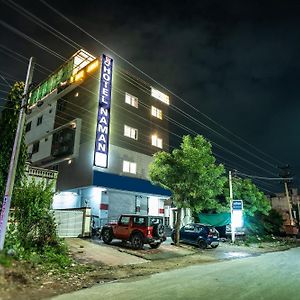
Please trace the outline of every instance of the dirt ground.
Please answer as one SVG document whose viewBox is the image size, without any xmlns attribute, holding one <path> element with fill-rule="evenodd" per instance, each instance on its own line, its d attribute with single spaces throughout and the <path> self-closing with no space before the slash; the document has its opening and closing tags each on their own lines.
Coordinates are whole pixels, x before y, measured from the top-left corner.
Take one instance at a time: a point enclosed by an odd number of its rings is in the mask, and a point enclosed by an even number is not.
<svg viewBox="0 0 300 300">
<path fill-rule="evenodd" d="M 127 245 L 116 243 L 111 246 L 107 246 L 98 241 L 76 239 L 73 241 L 67 241 L 70 248 L 71 254 L 74 259 L 74 263 L 61 274 L 53 270 L 44 271 L 38 267 L 34 267 L 28 263 L 16 262 L 9 268 L 5 268 L 0 265 L 0 300 L 13 299 L 44 299 L 51 298 L 52 296 L 90 287 L 94 285 L 126 278 L 135 278 L 139 276 L 145 276 L 164 271 L 180 268 L 191 265 L 216 262 L 228 259 L 240 258 L 269 252 L 285 250 L 293 246 L 299 246 L 299 242 L 291 243 L 287 246 L 277 242 L 256 244 L 245 246 L 231 245 L 229 242 L 223 243 L 216 249 L 199 250 L 192 246 L 184 245 L 180 247 L 176 247 L 170 244 L 163 245 L 158 249 L 151 249 L 145 246 L 144 250 L 133 250 Z M 103 262 L 104 255 L 100 254 L 110 253 L 114 257 L 120 253 L 120 261 L 117 263 Z M 128 261 L 126 257 L 122 261 L 124 254 L 131 258 L 135 257 L 141 259 L 141 261 L 129 263 L 123 263 Z"/>
</svg>

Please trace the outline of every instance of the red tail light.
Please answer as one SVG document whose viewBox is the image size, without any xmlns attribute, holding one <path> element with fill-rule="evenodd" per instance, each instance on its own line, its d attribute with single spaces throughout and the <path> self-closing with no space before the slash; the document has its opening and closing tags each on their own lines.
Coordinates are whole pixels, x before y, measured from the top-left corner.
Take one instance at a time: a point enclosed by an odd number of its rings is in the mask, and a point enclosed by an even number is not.
<svg viewBox="0 0 300 300">
<path fill-rule="evenodd" d="M 151 233 L 151 231 L 152 227 L 147 227 L 147 235 L 150 235 Z"/>
</svg>

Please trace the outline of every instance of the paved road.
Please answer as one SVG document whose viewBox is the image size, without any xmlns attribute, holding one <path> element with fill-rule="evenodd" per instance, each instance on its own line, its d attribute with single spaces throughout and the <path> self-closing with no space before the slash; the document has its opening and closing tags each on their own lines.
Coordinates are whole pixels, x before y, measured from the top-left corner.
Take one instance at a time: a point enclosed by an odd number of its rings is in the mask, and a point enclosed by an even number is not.
<svg viewBox="0 0 300 300">
<path fill-rule="evenodd" d="M 288 251 L 264 254 L 259 256 L 194 266 L 153 275 L 148 277 L 144 277 L 139 280 L 134 279 L 125 281 L 105 284 L 70 294 L 57 297 L 52 299 L 58 300 L 105 299 L 105 300 L 114 299 L 122 300 L 141 299 L 173 299 L 200 299 L 237 300 L 241 299 L 246 300 L 286 300 L 300 300 L 300 248 L 295 248 Z"/>
</svg>

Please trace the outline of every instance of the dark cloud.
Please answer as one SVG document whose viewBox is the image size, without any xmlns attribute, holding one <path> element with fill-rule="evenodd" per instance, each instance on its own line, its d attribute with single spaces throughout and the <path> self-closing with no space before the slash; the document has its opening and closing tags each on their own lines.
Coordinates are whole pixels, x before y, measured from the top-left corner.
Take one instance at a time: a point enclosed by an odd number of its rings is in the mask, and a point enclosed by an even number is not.
<svg viewBox="0 0 300 300">
<path fill-rule="evenodd" d="M 298 160 L 299 134 L 298 117 L 300 109 L 298 81 L 300 64 L 298 57 L 300 45 L 299 20 L 300 4 L 296 1 L 219 1 L 215 0 L 199 1 L 111 1 L 107 3 L 95 0 L 83 2 L 76 1 L 49 1 L 49 3 L 117 52 L 216 121 L 264 151 L 295 167 L 299 175 L 300 169 Z M 2 19 L 64 56 L 68 57 L 74 52 L 73 48 L 58 40 L 1 2 Z M 104 48 L 53 13 L 38 1 L 17 1 L 39 17 L 94 53 L 99 54 L 103 52 Z M 0 43 L 12 48 L 28 57 L 32 55 L 43 65 L 51 69 L 60 64 L 59 60 L 21 38 L 1 27 Z M 174 114 L 177 120 L 252 161 L 261 165 L 262 163 L 187 119 Z M 10 59 L 0 53 L 1 69 L 22 80 L 26 71 L 26 65 Z M 173 97 L 172 102 L 212 128 L 217 129 L 216 125 Z M 222 153 L 230 159 L 259 174 L 261 170 L 237 160 L 229 155 Z M 236 142 L 242 143 L 219 128 L 220 132 Z M 36 80 L 40 80 L 44 75 L 36 73 Z M 125 68 L 131 68 L 116 58 Z M 278 172 L 266 165 L 265 169 Z M 251 149 L 246 144 L 244 148 Z"/>
</svg>

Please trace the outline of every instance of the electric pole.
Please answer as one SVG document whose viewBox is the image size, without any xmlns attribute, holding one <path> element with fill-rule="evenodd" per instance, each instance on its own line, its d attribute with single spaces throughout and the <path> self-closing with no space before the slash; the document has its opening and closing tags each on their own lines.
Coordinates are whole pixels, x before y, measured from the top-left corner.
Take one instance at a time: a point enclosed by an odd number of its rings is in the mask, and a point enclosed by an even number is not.
<svg viewBox="0 0 300 300">
<path fill-rule="evenodd" d="M 11 202 L 11 198 L 14 185 L 15 178 L 20 149 L 23 131 L 24 128 L 25 114 L 27 104 L 29 95 L 29 87 L 32 81 L 34 65 L 35 63 L 33 57 L 30 57 L 25 84 L 24 88 L 24 92 L 22 100 L 21 107 L 19 114 L 18 124 L 13 147 L 10 163 L 8 175 L 4 197 L 0 217 L 0 251 L 3 250 L 5 237 L 7 226 L 8 218 Z"/>
<path fill-rule="evenodd" d="M 230 202 L 231 219 L 231 233 L 232 243 L 236 242 L 235 241 L 235 230 L 232 219 L 233 219 L 232 215 L 233 215 L 232 209 L 233 195 L 232 178 L 232 174 L 230 170 L 229 172 L 229 182 Z"/>
<path fill-rule="evenodd" d="M 289 216 L 290 220 L 290 225 L 295 225 L 294 222 L 294 220 L 292 212 L 292 206 L 289 194 L 288 185 L 290 182 L 291 184 L 291 178 L 290 180 L 291 174 L 290 168 L 289 164 L 278 168 L 281 170 L 279 176 L 283 178 L 283 180 L 285 191 L 288 207 Z"/>
</svg>

